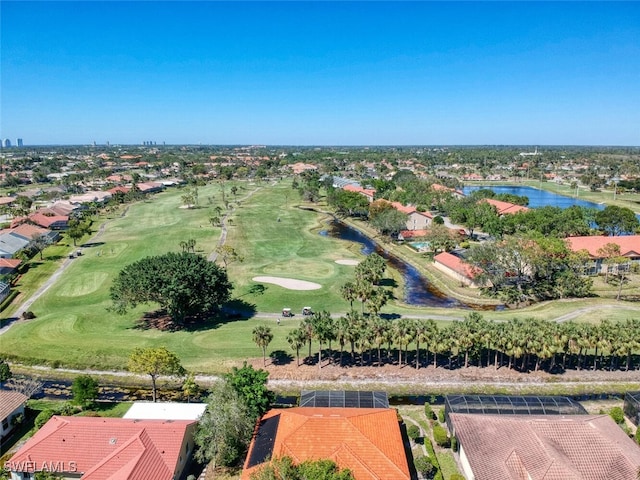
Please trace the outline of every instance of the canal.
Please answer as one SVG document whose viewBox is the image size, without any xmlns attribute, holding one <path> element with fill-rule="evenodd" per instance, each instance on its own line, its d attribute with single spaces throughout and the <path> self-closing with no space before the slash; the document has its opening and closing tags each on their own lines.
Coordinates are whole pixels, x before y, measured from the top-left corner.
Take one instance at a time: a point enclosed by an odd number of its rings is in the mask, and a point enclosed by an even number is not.
<svg viewBox="0 0 640 480">
<path fill-rule="evenodd" d="M 405 285 L 403 301 L 407 304 L 417 306 L 449 308 L 475 308 L 456 299 L 449 297 L 437 289 L 415 268 L 395 256 L 358 231 L 337 220 L 333 220 L 328 224 L 328 228 L 319 232 L 322 235 L 358 243 L 362 245 L 361 252 L 366 255 L 374 252 L 383 257 L 391 268 L 396 269 L 402 276 Z M 476 307 L 480 309 L 484 307 Z"/>
</svg>

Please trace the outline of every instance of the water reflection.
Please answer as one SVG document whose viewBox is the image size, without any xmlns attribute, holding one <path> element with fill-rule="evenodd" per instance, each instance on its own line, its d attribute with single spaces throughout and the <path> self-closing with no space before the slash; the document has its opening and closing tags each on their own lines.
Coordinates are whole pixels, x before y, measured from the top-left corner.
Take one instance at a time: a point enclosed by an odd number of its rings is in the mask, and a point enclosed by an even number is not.
<svg viewBox="0 0 640 480">
<path fill-rule="evenodd" d="M 471 308 L 471 307 L 453 298 L 447 296 L 431 285 L 425 277 L 421 275 L 417 269 L 394 256 L 358 231 L 336 220 L 329 223 L 329 228 L 319 233 L 323 235 L 359 243 L 362 245 L 361 252 L 366 255 L 374 252 L 386 259 L 389 266 L 399 271 L 403 278 L 405 286 L 403 301 L 410 305 L 432 307 L 455 308 Z"/>
</svg>

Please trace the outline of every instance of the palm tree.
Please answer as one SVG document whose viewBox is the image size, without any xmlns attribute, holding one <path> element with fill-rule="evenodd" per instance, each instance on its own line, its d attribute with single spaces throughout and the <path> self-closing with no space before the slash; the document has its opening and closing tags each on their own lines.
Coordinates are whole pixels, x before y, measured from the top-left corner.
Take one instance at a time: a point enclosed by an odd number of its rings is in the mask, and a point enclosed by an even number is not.
<svg viewBox="0 0 640 480">
<path fill-rule="evenodd" d="M 420 360 L 419 356 L 420 350 L 420 344 L 428 341 L 435 331 L 435 322 L 429 318 L 428 320 L 416 319 L 414 322 L 413 327 L 415 336 L 416 348 L 416 369 L 419 369 L 420 365 Z M 428 362 L 428 353 L 426 362 Z"/>
<path fill-rule="evenodd" d="M 300 328 L 290 331 L 286 338 L 287 341 L 291 348 L 296 351 L 297 364 L 298 368 L 300 366 L 299 355 L 300 348 L 306 343 L 306 334 Z"/>
<path fill-rule="evenodd" d="M 393 328 L 393 337 L 395 341 L 399 348 L 399 353 L 398 362 L 399 366 L 402 366 L 402 352 L 403 348 L 407 348 L 409 343 L 411 342 L 414 336 L 413 325 L 408 319 L 400 319 L 394 323 Z M 405 351 L 405 362 L 406 360 L 406 349 Z"/>
<path fill-rule="evenodd" d="M 348 339 L 348 334 L 350 326 L 350 321 L 345 317 L 340 317 L 335 324 L 335 336 L 340 346 L 340 365 L 342 366 L 343 355 L 344 351 L 344 347 Z"/>
<path fill-rule="evenodd" d="M 324 342 L 329 340 L 333 333 L 333 328 L 331 315 L 328 311 L 325 310 L 313 313 L 310 320 L 312 327 L 312 335 L 316 338 L 319 343 L 318 362 L 318 367 L 321 368 L 322 364 L 322 347 Z"/>
<path fill-rule="evenodd" d="M 440 330 L 437 327 L 434 322 L 435 328 L 431 335 L 428 339 L 428 348 L 433 354 L 433 364 L 434 368 L 437 368 L 437 357 L 438 353 L 442 353 L 447 350 L 447 346 L 444 333 Z"/>
<path fill-rule="evenodd" d="M 381 360 L 381 348 L 383 343 L 387 340 L 389 331 L 388 324 L 385 320 L 381 319 L 377 314 L 369 318 L 369 328 L 372 334 L 373 341 L 377 348 L 378 360 L 378 366 L 382 365 Z"/>
<path fill-rule="evenodd" d="M 308 357 L 311 358 L 311 345 L 313 337 L 313 333 L 314 327 L 310 317 L 305 317 L 303 321 L 302 321 L 300 325 L 300 329 L 304 332 L 306 341 L 308 342 Z"/>
<path fill-rule="evenodd" d="M 266 349 L 269 344 L 273 338 L 273 334 L 270 327 L 263 325 L 259 325 L 254 328 L 252 333 L 254 343 L 262 349 L 263 353 L 263 363 L 266 367 Z"/>
<path fill-rule="evenodd" d="M 632 352 L 640 347 L 640 318 L 634 318 L 632 319 L 627 319 L 622 325 L 621 329 L 623 333 L 622 338 L 622 352 L 626 354 L 626 370 L 629 371 L 631 367 Z"/>
<path fill-rule="evenodd" d="M 380 288 L 375 289 L 370 297 L 369 302 L 369 306 L 368 308 L 370 313 L 377 315 L 382 308 L 387 304 L 388 300 L 393 297 L 391 290 L 384 288 Z"/>
<path fill-rule="evenodd" d="M 351 353 L 352 361 L 355 362 L 355 348 L 356 344 L 359 340 L 364 322 L 364 317 L 361 313 L 354 310 L 352 310 L 346 314 L 347 323 L 346 336 L 346 341 L 350 342 L 351 349 Z"/>
<path fill-rule="evenodd" d="M 353 302 L 358 298 L 356 292 L 356 287 L 354 282 L 347 282 L 340 288 L 340 292 L 344 300 L 350 302 L 350 309 L 353 310 Z"/>
</svg>

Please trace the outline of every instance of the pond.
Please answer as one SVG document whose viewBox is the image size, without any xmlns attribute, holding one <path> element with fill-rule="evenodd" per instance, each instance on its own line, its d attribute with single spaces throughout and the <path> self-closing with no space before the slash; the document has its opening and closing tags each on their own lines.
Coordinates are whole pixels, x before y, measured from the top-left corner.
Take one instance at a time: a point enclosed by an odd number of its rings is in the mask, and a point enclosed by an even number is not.
<svg viewBox="0 0 640 480">
<path fill-rule="evenodd" d="M 414 267 L 394 256 L 363 234 L 339 221 L 330 221 L 328 228 L 319 234 L 362 244 L 361 253 L 367 255 L 374 252 L 386 259 L 388 266 L 397 270 L 401 273 L 405 284 L 404 302 L 411 305 L 431 307 L 458 308 L 469 308 L 480 309 L 485 307 L 467 305 L 453 298 L 447 296 L 436 288 Z"/>
<path fill-rule="evenodd" d="M 546 206 L 554 206 L 564 209 L 575 205 L 589 208 L 593 208 L 601 210 L 604 209 L 605 205 L 582 200 L 578 198 L 561 195 L 551 192 L 531 187 L 521 186 L 467 186 L 462 189 L 465 196 L 476 190 L 483 189 L 488 189 L 498 194 L 506 193 L 521 196 L 525 196 L 529 198 L 529 207 L 536 208 Z"/>
</svg>

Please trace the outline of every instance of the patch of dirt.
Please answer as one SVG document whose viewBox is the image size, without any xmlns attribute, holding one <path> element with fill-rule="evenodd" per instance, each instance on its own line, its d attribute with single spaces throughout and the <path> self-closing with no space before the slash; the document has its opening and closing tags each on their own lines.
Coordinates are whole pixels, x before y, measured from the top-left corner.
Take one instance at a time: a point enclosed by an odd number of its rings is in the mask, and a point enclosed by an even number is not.
<svg viewBox="0 0 640 480">
<path fill-rule="evenodd" d="M 151 312 L 147 312 L 140 318 L 136 322 L 135 328 L 141 330 L 147 330 L 154 329 L 167 332 L 173 332 L 181 330 L 189 330 L 201 328 L 203 322 L 203 318 L 196 316 L 187 317 L 183 323 L 178 323 L 168 315 L 166 311 L 161 310 Z"/>
<path fill-rule="evenodd" d="M 269 371 L 269 382 L 275 385 L 287 386 L 288 382 L 293 387 L 297 383 L 309 382 L 324 383 L 369 383 L 417 389 L 427 386 L 458 387 L 467 386 L 481 389 L 483 385 L 499 387 L 548 385 L 552 388 L 554 384 L 575 384 L 596 383 L 601 384 L 621 382 L 640 383 L 640 371 L 616 371 L 568 370 L 560 374 L 551 374 L 543 371 L 523 373 L 505 366 L 496 370 L 491 366 L 448 369 L 445 365 L 435 368 L 431 365 L 416 370 L 415 365 L 399 365 L 387 363 L 381 366 L 346 365 L 349 354 L 345 354 L 345 365 L 341 366 L 324 358 L 322 368 L 318 368 L 317 357 L 311 362 L 298 365 L 295 357 L 268 359 L 265 367 L 261 358 L 247 360 L 253 367 Z"/>
</svg>

